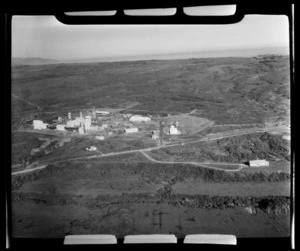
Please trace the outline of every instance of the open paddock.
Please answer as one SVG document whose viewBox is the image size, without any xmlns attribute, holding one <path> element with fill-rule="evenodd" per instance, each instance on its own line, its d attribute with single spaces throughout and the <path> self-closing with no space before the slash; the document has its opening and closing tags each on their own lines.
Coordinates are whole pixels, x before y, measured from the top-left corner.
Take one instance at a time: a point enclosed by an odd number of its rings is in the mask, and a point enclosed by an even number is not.
<svg viewBox="0 0 300 251">
<path fill-rule="evenodd" d="M 259 183 L 251 182 L 239 182 L 229 183 L 225 182 L 215 183 L 206 183 L 199 181 L 187 180 L 183 182 L 179 182 L 172 186 L 172 190 L 174 193 L 192 195 L 196 195 L 200 194 L 203 195 L 207 195 L 230 196 L 267 196 L 271 195 L 276 196 L 290 196 L 290 190 L 291 186 L 290 181 L 280 182 L 263 182 Z"/>
<path fill-rule="evenodd" d="M 198 132 L 208 127 L 213 126 L 214 122 L 205 118 L 198 117 L 190 115 L 184 114 L 180 114 L 182 115 L 179 115 L 164 117 L 164 121 L 166 125 L 175 124 L 177 121 L 179 125 L 178 129 L 184 134 L 193 134 Z"/>
</svg>

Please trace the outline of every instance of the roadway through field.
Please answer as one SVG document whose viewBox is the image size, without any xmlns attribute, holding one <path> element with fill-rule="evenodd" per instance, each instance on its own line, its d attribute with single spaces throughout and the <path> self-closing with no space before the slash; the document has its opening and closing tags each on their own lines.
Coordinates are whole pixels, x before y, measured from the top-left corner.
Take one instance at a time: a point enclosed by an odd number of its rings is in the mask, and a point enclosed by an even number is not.
<svg viewBox="0 0 300 251">
<path fill-rule="evenodd" d="M 231 126 L 229 127 L 245 126 L 257 126 L 255 127 L 263 125 L 261 124 L 255 124 L 251 123 L 253 124 L 226 124 L 218 125 L 218 124 L 216 125 L 212 125 L 212 127 L 227 127 Z"/>
<path fill-rule="evenodd" d="M 11 96 L 21 101 L 23 101 L 23 102 L 28 104 L 29 105 L 33 106 L 39 110 L 41 111 L 42 109 L 43 108 L 39 106 L 35 104 L 34 104 L 31 102 L 23 99 L 14 94 L 10 94 L 13 95 Z"/>
<path fill-rule="evenodd" d="M 114 152 L 103 154 L 84 157 L 73 158 L 58 160 L 46 162 L 42 162 L 42 164 L 44 165 L 33 168 L 15 172 L 12 173 L 12 175 L 15 175 L 29 172 L 46 168 L 46 166 L 54 162 L 58 163 L 61 162 L 78 160 L 89 159 L 101 158 L 119 155 L 134 153 L 141 152 L 141 151 L 145 152 L 159 149 L 164 148 L 176 146 L 183 146 L 183 145 L 196 143 L 210 141 L 226 138 L 243 135 L 255 133 L 260 132 L 264 132 L 268 130 L 269 129 L 259 129 L 257 130 L 247 130 L 247 132 L 233 133 L 229 135 L 222 136 L 213 138 L 205 138 L 200 140 L 181 143 L 174 144 L 170 145 L 166 145 L 148 148 L 132 150 L 116 152 Z M 207 162 L 202 164 L 195 162 L 185 162 L 190 164 L 193 163 L 193 165 L 199 165 L 207 167 L 207 168 L 224 170 L 225 171 L 225 169 L 213 167 L 211 166 L 206 166 Z M 218 162 L 219 163 L 208 163 L 210 164 L 214 164 L 223 165 L 223 164 Z M 238 171 L 241 169 L 240 168 L 236 170 L 226 170 L 227 171 Z M 224 163 L 225 166 L 231 163 Z"/>
<path fill-rule="evenodd" d="M 244 167 L 241 164 L 237 163 L 228 163 L 224 164 L 220 163 L 212 163 L 214 162 L 208 163 L 210 164 L 227 165 L 235 165 L 239 167 L 236 169 L 226 169 L 209 166 L 208 166 L 204 164 L 208 164 L 207 162 L 191 162 L 185 161 L 181 162 L 169 161 L 161 161 L 153 159 L 153 158 L 143 151 L 140 151 L 141 154 L 151 161 L 156 163 L 171 164 L 189 164 L 198 166 L 211 169 L 224 171 L 229 172 L 235 172 L 240 170 Z"/>
<path fill-rule="evenodd" d="M 43 169 L 47 167 L 47 165 L 41 165 L 39 166 L 31 169 L 27 169 L 19 171 L 13 172 L 12 175 L 16 175 L 25 173 L 29 172 Z"/>
<path fill-rule="evenodd" d="M 114 156 L 118 155 L 134 153 L 141 152 L 146 152 L 168 147 L 179 146 L 183 146 L 187 144 L 192 144 L 202 142 L 210 141 L 227 138 L 238 136 L 255 133 L 261 132 L 265 132 L 269 130 L 272 130 L 274 128 L 266 128 L 264 129 L 259 129 L 253 130 L 250 129 L 246 130 L 248 131 L 231 133 L 231 134 L 218 137 L 210 138 L 204 138 L 199 140 L 179 143 L 174 144 L 170 145 L 165 145 L 159 146 L 140 149 L 131 150 L 118 152 L 114 152 L 84 157 L 73 158 L 65 159 L 50 161 L 46 162 L 46 161 L 42 162 L 40 166 L 34 168 L 26 169 L 21 171 L 13 172 L 12 175 L 16 175 L 42 169 L 48 167 L 46 166 L 54 162 L 57 163 L 61 162 L 78 160 L 89 159 L 102 158 Z M 207 162 L 203 162 L 203 164 L 198 162 L 186 162 L 184 163 L 201 166 L 208 168 L 221 170 L 226 171 L 239 171 L 242 167 L 238 169 L 231 170 L 227 170 L 220 168 L 210 166 L 206 166 Z M 217 165 L 228 165 L 231 163 L 222 163 L 218 162 L 216 163 L 210 163 L 208 164 Z M 149 156 L 151 159 L 151 161 L 156 161 Z M 165 163 L 169 163 L 171 162 L 167 162 Z M 182 163 L 184 162 L 180 162 L 178 163 Z M 238 165 L 240 164 L 234 163 Z"/>
</svg>

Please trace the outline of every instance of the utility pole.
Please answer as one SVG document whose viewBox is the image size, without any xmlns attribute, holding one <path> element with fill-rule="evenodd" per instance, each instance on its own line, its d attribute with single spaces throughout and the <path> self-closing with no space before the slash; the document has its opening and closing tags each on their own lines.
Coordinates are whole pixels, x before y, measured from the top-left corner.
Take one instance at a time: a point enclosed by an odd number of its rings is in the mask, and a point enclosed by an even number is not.
<svg viewBox="0 0 300 251">
<path fill-rule="evenodd" d="M 80 112 L 81 124 L 79 130 L 79 134 L 84 134 L 85 133 L 84 126 L 84 120 L 82 114 L 82 112 Z"/>
<path fill-rule="evenodd" d="M 159 122 L 159 145 L 162 146 L 163 144 L 163 123 L 162 119 L 158 116 Z"/>
</svg>

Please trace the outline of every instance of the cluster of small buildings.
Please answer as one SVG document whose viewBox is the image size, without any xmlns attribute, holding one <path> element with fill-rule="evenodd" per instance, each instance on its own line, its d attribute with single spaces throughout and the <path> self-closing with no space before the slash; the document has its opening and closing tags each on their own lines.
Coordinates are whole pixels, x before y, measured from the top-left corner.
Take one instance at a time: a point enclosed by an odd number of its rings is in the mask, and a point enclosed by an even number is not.
<svg viewBox="0 0 300 251">
<path fill-rule="evenodd" d="M 83 119 L 82 112 L 80 112 L 80 117 L 75 117 L 77 118 L 73 119 L 72 120 L 71 113 L 68 113 L 68 118 L 66 119 L 61 118 L 63 117 L 58 117 L 58 119 L 53 121 L 51 122 L 53 123 L 45 123 L 41 120 L 33 120 L 33 128 L 38 130 L 45 129 L 55 129 L 59 131 L 63 131 L 68 130 L 73 132 L 77 131 L 81 134 L 84 134 L 86 130 L 91 130 L 92 118 L 90 115 L 86 116 Z"/>
<path fill-rule="evenodd" d="M 131 134 L 138 133 L 141 128 L 141 123 L 147 123 L 151 121 L 151 115 L 147 116 L 129 114 L 117 113 L 111 113 L 107 111 L 97 110 L 90 111 L 86 111 L 84 117 L 82 112 L 80 112 L 80 116 L 75 117 L 68 111 L 67 116 L 63 117 L 59 117 L 51 122 L 45 123 L 41 120 L 33 120 L 33 128 L 38 130 L 49 129 L 60 131 L 69 131 L 77 133 L 82 134 L 82 135 L 89 132 L 102 132 L 109 135 L 116 134 L 123 134 L 121 133 Z M 178 122 L 164 127 L 164 133 L 171 135 L 177 135 L 181 134 L 178 128 Z M 153 130 L 151 136 L 152 140 L 160 140 L 160 130 Z M 95 138 L 99 140 L 104 140 L 104 136 L 99 136 L 99 135 Z"/>
<path fill-rule="evenodd" d="M 139 131 L 138 127 L 134 127 L 134 124 L 143 122 L 147 122 L 151 121 L 151 118 L 146 116 L 128 114 L 112 113 L 105 111 L 98 111 L 93 110 L 85 116 L 80 111 L 80 116 L 73 119 L 71 113 L 69 112 L 67 118 L 60 117 L 59 116 L 57 120 L 53 120 L 52 123 L 45 123 L 41 120 L 33 120 L 33 128 L 38 130 L 47 129 L 52 129 L 60 131 L 68 131 L 77 132 L 80 134 L 84 134 L 89 131 L 99 131 L 108 130 L 109 134 L 116 133 L 135 133 Z"/>
<path fill-rule="evenodd" d="M 60 117 L 59 116 L 57 120 L 53 120 L 52 123 L 45 123 L 41 120 L 33 120 L 33 128 L 38 130 L 49 129 L 55 129 L 59 131 L 65 131 L 67 130 L 84 134 L 88 131 L 100 131 L 107 130 L 107 133 L 110 135 L 114 133 L 127 133 L 125 134 L 135 133 L 139 132 L 139 128 L 134 126 L 137 124 L 150 122 L 151 118 L 146 116 L 127 114 L 113 113 L 111 114 L 106 111 L 92 111 L 91 113 L 83 117 L 82 111 L 79 116 L 72 120 L 72 115 L 69 111 L 67 118 Z M 177 135 L 182 134 L 178 128 L 179 126 L 178 122 L 164 127 L 163 130 L 164 132 L 170 135 Z M 269 162 L 265 160 L 249 160 L 249 167 L 256 167 L 269 166 Z M 162 140 L 160 137 L 161 129 L 152 131 L 152 140 Z M 93 146 L 85 150 L 91 151 L 95 151 L 98 149 Z M 98 140 L 104 140 L 104 136 L 98 136 L 94 137 Z M 99 126 L 99 121 L 101 122 Z"/>
</svg>

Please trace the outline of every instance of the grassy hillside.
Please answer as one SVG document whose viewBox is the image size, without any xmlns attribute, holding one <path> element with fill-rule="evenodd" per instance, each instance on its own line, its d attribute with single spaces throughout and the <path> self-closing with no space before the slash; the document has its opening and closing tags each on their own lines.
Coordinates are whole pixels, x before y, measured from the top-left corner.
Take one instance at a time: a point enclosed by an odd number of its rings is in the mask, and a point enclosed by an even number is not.
<svg viewBox="0 0 300 251">
<path fill-rule="evenodd" d="M 163 148 L 151 151 L 149 154 L 156 160 L 175 161 L 215 161 L 240 163 L 255 159 L 266 159 L 270 161 L 276 161 L 281 160 L 290 161 L 290 155 L 289 146 L 288 142 L 278 135 L 273 135 L 266 133 L 258 133 L 232 137 L 214 141 L 202 142 L 181 146 L 177 146 L 170 148 Z"/>
<path fill-rule="evenodd" d="M 269 182 L 290 181 L 290 174 L 281 172 L 268 173 L 263 171 L 254 173 L 248 172 L 240 172 L 230 173 L 222 171 L 193 166 L 193 165 L 176 164 L 164 165 L 164 164 L 140 162 L 132 163 L 127 162 L 119 163 L 104 163 L 93 161 L 87 161 L 84 163 L 77 163 L 67 162 L 50 165 L 46 168 L 38 171 L 15 176 L 12 179 L 12 190 L 18 190 L 24 184 L 34 181 L 45 181 L 47 184 L 47 179 L 54 177 L 61 179 L 65 182 L 69 181 L 73 184 L 78 185 L 76 189 L 80 189 L 92 183 L 96 186 L 91 185 L 91 187 L 103 186 L 101 180 L 106 183 L 108 181 L 115 184 L 126 184 L 125 179 L 136 176 L 144 184 L 161 184 L 162 181 L 173 184 L 187 180 L 199 180 L 203 182 L 255 182 L 259 183 L 264 182 Z M 84 180 L 88 181 L 85 183 L 80 183 Z M 49 183 L 55 183 L 53 180 Z"/>
<path fill-rule="evenodd" d="M 122 107 L 125 103 L 132 102 L 139 103 L 132 110 L 179 112 L 189 112 L 194 109 L 199 110 L 195 115 L 213 120 L 219 123 L 259 123 L 270 117 L 277 116 L 286 117 L 288 113 L 289 93 L 289 64 L 288 57 L 270 57 L 256 58 L 218 58 L 171 60 L 158 60 L 123 62 L 73 64 L 61 64 L 30 66 L 13 66 L 12 71 L 12 92 L 19 97 L 40 106 L 46 111 L 56 111 L 63 112 L 93 107 Z M 32 112 L 33 107 L 19 106 L 17 112 Z"/>
</svg>

